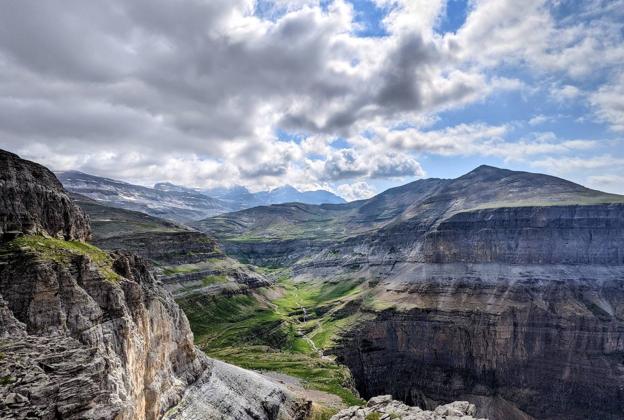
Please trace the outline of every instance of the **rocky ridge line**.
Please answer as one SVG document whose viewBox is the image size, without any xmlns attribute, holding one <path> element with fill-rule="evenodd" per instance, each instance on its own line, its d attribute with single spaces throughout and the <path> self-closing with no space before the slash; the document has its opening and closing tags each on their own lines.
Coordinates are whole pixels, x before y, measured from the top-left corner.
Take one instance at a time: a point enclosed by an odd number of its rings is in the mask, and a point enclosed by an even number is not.
<svg viewBox="0 0 624 420">
<path fill-rule="evenodd" d="M 48 169 L 36 163 L 20 159 L 17 155 L 0 150 L 0 215 L 0 237 L 11 237 L 20 232 L 28 234 L 42 234 L 66 240 L 87 240 L 90 236 L 90 228 L 88 219 L 83 211 L 78 207 L 74 205 L 58 180 Z"/>
<path fill-rule="evenodd" d="M 195 347 L 187 318 L 171 296 L 153 276 L 146 261 L 140 257 L 123 252 L 107 253 L 84 242 L 89 236 L 89 224 L 83 213 L 73 204 L 52 173 L 43 167 L 0 150 L 0 218 L 3 233 L 0 237 L 0 419 L 83 419 L 150 420 L 160 418 L 177 403 L 184 402 L 180 410 L 194 419 L 255 420 L 302 419 L 308 414 L 309 404 L 286 389 L 251 372 L 209 359 Z"/>
<path fill-rule="evenodd" d="M 342 410 L 333 416 L 330 420 L 366 420 L 374 418 L 381 420 L 401 419 L 402 420 L 488 420 L 486 419 L 476 419 L 474 416 L 476 412 L 476 407 L 468 402 L 464 401 L 458 401 L 439 406 L 432 411 L 423 410 L 418 407 L 409 406 L 399 401 L 393 400 L 391 395 L 384 395 L 371 398 L 365 407 L 361 407 L 355 406 Z"/>
</svg>

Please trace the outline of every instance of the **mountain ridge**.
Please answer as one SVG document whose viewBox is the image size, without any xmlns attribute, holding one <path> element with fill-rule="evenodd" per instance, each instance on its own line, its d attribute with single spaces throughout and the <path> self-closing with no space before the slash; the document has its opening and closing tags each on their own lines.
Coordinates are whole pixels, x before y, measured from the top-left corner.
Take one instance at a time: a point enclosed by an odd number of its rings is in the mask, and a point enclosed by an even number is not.
<svg viewBox="0 0 624 420">
<path fill-rule="evenodd" d="M 287 202 L 328 203 L 346 203 L 343 199 L 326 190 L 306 191 L 301 192 L 291 186 L 284 186 L 268 191 L 251 193 L 244 187 L 239 186 L 227 189 L 202 190 L 178 185 L 168 182 L 158 182 L 152 188 L 110 178 L 88 174 L 80 171 L 71 170 L 55 172 L 67 190 L 79 194 L 107 205 L 143 213 L 185 224 L 211 216 L 256 206 Z M 215 196 L 210 195 L 214 192 Z"/>
<path fill-rule="evenodd" d="M 203 231 L 215 234 L 218 238 L 226 240 L 245 235 L 253 238 L 288 239 L 304 238 L 309 239 L 319 239 L 330 238 L 343 239 L 378 230 L 409 229 L 410 224 L 426 223 L 431 225 L 437 220 L 441 220 L 459 211 L 484 208 L 613 203 L 624 203 L 624 196 L 596 191 L 563 179 L 543 174 L 503 169 L 483 165 L 455 179 L 430 178 L 414 181 L 405 185 L 389 189 L 369 199 L 340 204 L 332 204 L 297 206 L 290 204 L 281 204 L 262 206 L 224 214 L 194 222 L 193 226 Z"/>
</svg>

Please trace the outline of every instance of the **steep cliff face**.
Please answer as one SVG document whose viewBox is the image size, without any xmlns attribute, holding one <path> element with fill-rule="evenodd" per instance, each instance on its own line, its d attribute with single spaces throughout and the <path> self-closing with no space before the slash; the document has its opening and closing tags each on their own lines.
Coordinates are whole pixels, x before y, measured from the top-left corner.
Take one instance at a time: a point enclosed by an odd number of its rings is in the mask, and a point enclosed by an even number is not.
<svg viewBox="0 0 624 420">
<path fill-rule="evenodd" d="M 424 241 L 423 254 L 427 262 L 498 262 L 516 264 L 601 264 L 624 265 L 624 204 L 607 205 L 532 207 L 517 207 L 479 210 L 459 213 L 441 222 L 433 232 L 428 233 Z"/>
<path fill-rule="evenodd" d="M 359 391 L 366 397 L 388 393 L 401 400 L 431 409 L 438 403 L 464 398 L 477 404 L 479 415 L 495 419 L 527 418 L 527 414 L 542 419 L 620 418 L 624 405 L 624 268 L 596 266 L 511 266 L 492 264 L 408 264 L 395 268 L 394 273 L 376 287 L 374 301 L 379 311 L 368 314 L 375 316 L 347 332 L 334 352 L 352 371 Z"/>
<path fill-rule="evenodd" d="M 17 232 L 21 232 L 37 234 L 42 233 L 68 240 L 85 240 L 89 238 L 90 232 L 88 221 L 83 211 L 72 203 L 70 199 L 63 189 L 61 184 L 49 170 L 39 164 L 21 159 L 16 155 L 0 149 L 0 217 L 0 235 L 10 236 Z"/>
<path fill-rule="evenodd" d="M 229 365 L 222 366 L 208 358 L 195 347 L 187 319 L 170 294 L 153 277 L 145 260 L 138 256 L 121 252 L 108 253 L 84 242 L 89 237 L 89 226 L 83 213 L 71 202 L 54 177 L 47 169 L 1 151 L 3 169 L 0 190 L 3 234 L 0 238 L 0 417 L 8 419 L 159 419 L 176 404 L 184 400 L 185 406 L 197 404 L 210 409 L 193 413 L 194 419 L 282 419 L 285 413 L 293 419 L 303 418 L 308 412 L 308 403 L 277 384 L 259 379 L 253 373 L 240 369 L 233 374 Z M 235 394 L 242 395 L 228 407 L 217 403 Z M 210 399 L 198 391 L 215 382 L 221 386 L 210 388 Z M 254 381 L 263 385 L 244 389 Z"/>
<path fill-rule="evenodd" d="M 97 238 L 92 242 L 99 247 L 109 250 L 126 250 L 160 264 L 192 264 L 212 258 L 224 257 L 215 241 L 201 233 L 188 231 L 186 232 L 148 232 L 104 238 Z"/>
<path fill-rule="evenodd" d="M 154 419 L 179 400 L 186 387 L 197 379 L 205 369 L 206 361 L 195 350 L 188 322 L 169 294 L 157 286 L 143 261 L 133 255 L 115 254 L 110 257 L 102 252 L 86 247 L 84 252 L 60 249 L 47 238 L 32 236 L 17 239 L 4 248 L 3 264 L 0 268 L 0 289 L 10 314 L 22 324 L 23 338 L 18 338 L 3 328 L 2 350 L 6 381 L 5 395 L 18 394 L 28 399 L 28 404 L 20 408 L 4 405 L 3 418 L 19 418 L 30 411 L 44 418 L 53 418 L 58 412 L 62 418 L 91 418 Z M 38 373 L 34 378 L 27 370 L 30 362 Z M 13 363 L 22 369 L 10 369 Z"/>
</svg>

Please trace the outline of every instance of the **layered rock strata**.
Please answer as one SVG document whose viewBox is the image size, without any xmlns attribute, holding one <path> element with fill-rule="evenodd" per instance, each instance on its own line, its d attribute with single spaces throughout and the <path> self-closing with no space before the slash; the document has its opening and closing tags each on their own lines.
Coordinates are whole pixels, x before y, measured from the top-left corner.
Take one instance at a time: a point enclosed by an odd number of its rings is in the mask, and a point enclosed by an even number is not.
<svg viewBox="0 0 624 420">
<path fill-rule="evenodd" d="M 553 265 L 449 264 L 399 264 L 374 288 L 374 310 L 362 308 L 370 319 L 343 333 L 342 340 L 333 352 L 350 368 L 359 391 L 365 397 L 388 393 L 405 402 L 429 409 L 440 403 L 461 399 L 476 403 L 479 408 L 478 415 L 496 419 L 584 419 L 589 418 L 618 419 L 624 409 L 624 267 Z"/>
<path fill-rule="evenodd" d="M 44 233 L 59 238 L 70 240 L 87 240 L 91 234 L 88 220 L 83 211 L 72 204 L 61 184 L 51 172 L 44 167 L 36 163 L 20 159 L 17 155 L 0 150 L 0 237 L 11 237 L 20 232 L 37 234 Z"/>
<path fill-rule="evenodd" d="M 257 374 L 210 360 L 195 347 L 187 319 L 170 294 L 157 282 L 143 258 L 123 252 L 107 253 L 84 242 L 89 236 L 89 227 L 82 211 L 73 204 L 56 179 L 47 169 L 5 152 L 0 152 L 0 164 L 3 170 L 0 189 L 3 235 L 0 239 L 0 419 L 158 419 L 182 400 L 186 406 L 197 404 L 204 409 L 193 414 L 194 419 L 234 418 L 239 419 L 301 419 L 307 415 L 308 403 L 276 384 L 258 381 Z M 217 384 L 206 393 L 192 391 L 206 388 L 206 383 Z M 218 402 L 229 398 L 228 406 Z"/>
</svg>

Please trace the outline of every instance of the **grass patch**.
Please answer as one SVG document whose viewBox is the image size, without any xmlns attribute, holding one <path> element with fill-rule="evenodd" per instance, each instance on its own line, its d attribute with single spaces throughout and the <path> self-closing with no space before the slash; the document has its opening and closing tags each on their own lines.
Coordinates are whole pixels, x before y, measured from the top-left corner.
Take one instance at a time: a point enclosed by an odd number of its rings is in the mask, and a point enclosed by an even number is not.
<svg viewBox="0 0 624 420">
<path fill-rule="evenodd" d="M 211 349 L 220 349 L 232 346 L 243 345 L 266 345 L 275 346 L 279 348 L 288 347 L 289 333 L 281 318 L 270 309 L 262 307 L 255 297 L 247 295 L 221 296 L 208 296 L 200 294 L 195 294 L 178 300 L 180 305 L 184 310 L 192 326 L 196 341 L 202 348 Z"/>
<path fill-rule="evenodd" d="M 208 296 L 198 293 L 177 300 L 186 313 L 195 336 L 196 343 L 210 356 L 248 369 L 277 371 L 302 379 L 305 386 L 337 395 L 348 405 L 358 405 L 363 402 L 350 389 L 351 378 L 349 370 L 332 360 L 321 358 L 316 348 L 323 348 L 330 344 L 340 328 L 355 320 L 355 316 L 335 319 L 324 309 L 317 311 L 317 306 L 342 304 L 342 299 L 359 293 L 361 282 L 349 281 L 337 283 L 293 283 L 285 271 L 276 270 L 271 273 L 280 279 L 278 283 L 283 290 L 283 297 L 269 301 L 260 295 Z M 302 305 L 308 309 L 310 320 L 303 320 Z M 332 417 L 322 417 L 326 414 L 319 413 L 319 419 Z M 306 331 L 308 338 L 303 336 Z"/>
<path fill-rule="evenodd" d="M 34 254 L 39 258 L 46 261 L 53 261 L 57 263 L 66 265 L 70 263 L 72 259 L 79 255 L 86 256 L 97 266 L 99 271 L 106 280 L 113 281 L 117 281 L 121 279 L 119 275 L 113 271 L 112 266 L 113 261 L 108 253 L 92 245 L 78 241 L 68 241 L 35 235 L 27 235 L 16 238 L 7 244 L 6 250 L 10 252 L 20 251 Z"/>
<path fill-rule="evenodd" d="M 218 350 L 205 349 L 207 354 L 218 359 L 249 369 L 277 371 L 302 379 L 305 385 L 311 388 L 331 393 L 340 397 L 349 406 L 362 404 L 363 400 L 355 396 L 347 387 L 350 380 L 350 373 L 347 368 L 332 361 L 295 352 L 279 351 L 267 346 L 248 346 L 246 347 L 234 347 Z"/>
<path fill-rule="evenodd" d="M 16 378 L 10 375 L 7 375 L 0 377 L 0 385 L 8 385 L 15 382 L 16 380 Z"/>
<path fill-rule="evenodd" d="M 202 280 L 202 282 L 203 286 L 207 286 L 215 284 L 221 284 L 229 282 L 227 276 L 223 274 L 218 274 L 220 275 L 211 275 L 205 276 Z"/>
<path fill-rule="evenodd" d="M 311 411 L 310 415 L 309 415 L 307 420 L 330 420 L 332 416 L 336 414 L 339 410 L 332 408 L 321 406 L 317 404 L 312 404 Z"/>
<path fill-rule="evenodd" d="M 203 269 L 195 264 L 184 264 L 176 266 L 168 266 L 162 269 L 165 275 L 184 274 L 192 273 Z"/>
<path fill-rule="evenodd" d="M 312 309 L 324 304 L 330 304 L 341 299 L 358 294 L 361 290 L 360 286 L 362 282 L 358 280 L 346 280 L 334 283 L 309 282 L 296 284 L 288 279 L 282 279 L 279 283 L 286 291 L 283 297 L 272 301 L 277 306 L 279 311 L 285 314 L 289 314 L 302 308 Z"/>
</svg>

